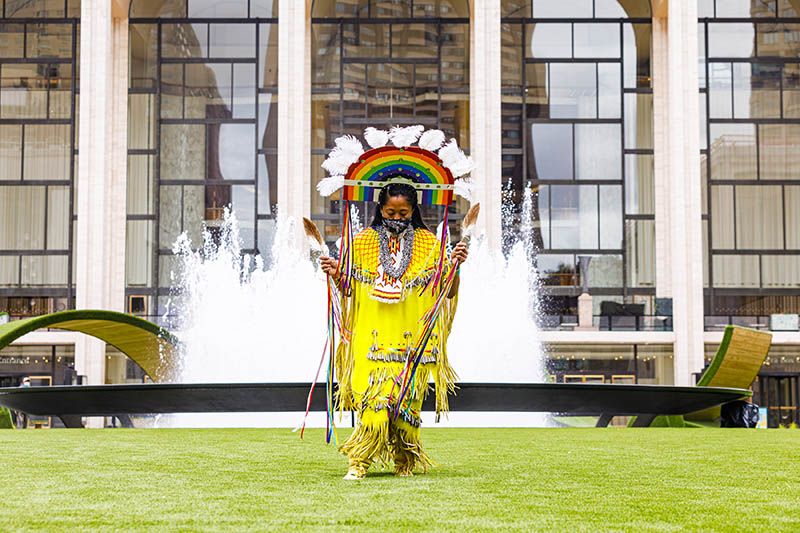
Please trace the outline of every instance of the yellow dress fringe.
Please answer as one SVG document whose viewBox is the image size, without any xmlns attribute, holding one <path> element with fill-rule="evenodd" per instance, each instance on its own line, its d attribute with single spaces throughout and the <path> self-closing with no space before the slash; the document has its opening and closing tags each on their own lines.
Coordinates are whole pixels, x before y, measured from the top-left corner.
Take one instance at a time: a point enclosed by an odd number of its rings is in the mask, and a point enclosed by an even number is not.
<svg viewBox="0 0 800 533">
<path fill-rule="evenodd" d="M 448 412 L 448 394 L 455 391 L 456 374 L 448 363 L 446 345 L 457 303 L 457 297 L 447 300 L 415 375 L 413 386 L 406 395 L 401 413 L 395 421 L 392 417 L 400 391 L 403 367 L 420 334 L 420 318 L 434 303 L 436 292 L 429 290 L 419 294 L 435 271 L 439 252 L 439 241 L 430 231 L 416 229 L 410 264 L 402 276 L 403 296 L 399 303 L 387 303 L 371 298 L 372 286 L 378 275 L 380 245 L 378 233 L 370 227 L 355 237 L 353 245 L 353 281 L 350 294 L 343 296 L 342 306 L 346 328 L 351 332 L 349 342 L 342 340 L 337 348 L 336 363 L 338 387 L 337 406 L 338 410 L 352 410 L 358 413 L 357 428 L 339 450 L 350 459 L 350 466 L 363 475 L 374 461 L 388 466 L 393 460 L 397 474 L 408 475 L 416 468 L 426 472 L 433 464 L 422 448 L 420 437 L 420 412 L 432 378 L 435 388 L 437 414 Z"/>
</svg>

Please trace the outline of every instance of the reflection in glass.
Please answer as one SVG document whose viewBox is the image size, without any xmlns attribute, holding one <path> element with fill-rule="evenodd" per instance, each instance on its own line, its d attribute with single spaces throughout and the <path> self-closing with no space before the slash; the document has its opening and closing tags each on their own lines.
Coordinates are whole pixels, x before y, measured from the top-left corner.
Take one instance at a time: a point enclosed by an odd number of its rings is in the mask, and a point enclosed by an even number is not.
<svg viewBox="0 0 800 533">
<path fill-rule="evenodd" d="M 550 63 L 549 68 L 550 118 L 597 118 L 597 91 L 596 68 L 595 64 L 587 63 Z"/>
<path fill-rule="evenodd" d="M 574 57 L 579 58 L 620 58 L 620 25 L 615 23 L 591 23 L 587 24 L 579 23 L 575 23 L 573 31 L 574 33 Z"/>
<path fill-rule="evenodd" d="M 526 56 L 534 58 L 568 58 L 572 57 L 572 24 L 562 23 L 539 23 L 527 25 L 527 31 L 530 41 L 530 46 L 526 48 Z"/>
<path fill-rule="evenodd" d="M 760 179 L 765 180 L 775 180 L 800 179 L 800 125 L 794 124 L 763 124 L 758 126 L 759 132 L 758 140 L 759 144 L 759 163 Z"/>
<path fill-rule="evenodd" d="M 575 166 L 577 179 L 621 180 L 622 162 L 621 132 L 619 124 L 575 124 Z"/>
<path fill-rule="evenodd" d="M 708 28 L 709 52 L 709 57 L 744 58 L 748 58 L 754 56 L 754 43 L 755 33 L 754 24 L 750 23 L 709 23 Z"/>
<path fill-rule="evenodd" d="M 711 180 L 728 179 L 747 179 L 752 180 L 757 179 L 757 172 L 755 130 L 755 124 L 710 124 L 710 144 L 709 149 L 711 161 Z"/>
<path fill-rule="evenodd" d="M 551 199 L 551 245 L 553 249 L 589 249 L 598 248 L 598 199 L 596 186 L 562 185 L 555 185 L 550 187 Z"/>
<path fill-rule="evenodd" d="M 532 174 L 531 179 L 573 179 L 573 141 L 572 126 L 568 124 L 532 124 L 531 129 L 531 142 L 529 170 Z"/>
</svg>

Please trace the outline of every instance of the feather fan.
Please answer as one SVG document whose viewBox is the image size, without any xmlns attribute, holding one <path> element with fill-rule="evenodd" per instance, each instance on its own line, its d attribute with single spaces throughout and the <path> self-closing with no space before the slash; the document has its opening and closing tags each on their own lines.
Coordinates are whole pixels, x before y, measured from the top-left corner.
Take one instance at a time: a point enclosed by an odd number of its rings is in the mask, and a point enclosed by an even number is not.
<svg viewBox="0 0 800 533">
<path fill-rule="evenodd" d="M 423 133 L 420 138 L 418 144 L 419 147 L 427 150 L 434 151 L 438 150 L 444 144 L 445 136 L 441 130 L 428 130 Z"/>
<path fill-rule="evenodd" d="M 379 130 L 373 127 L 369 127 L 365 129 L 364 136 L 367 142 L 371 148 L 377 148 L 385 146 L 388 142 L 389 138 L 389 132 L 385 130 Z"/>
<path fill-rule="evenodd" d="M 412 145 L 420 136 L 424 129 L 424 127 L 420 125 L 414 125 L 416 126 L 401 127 L 397 126 L 392 128 L 389 133 L 389 137 L 394 145 L 398 147 L 406 147 Z"/>
</svg>

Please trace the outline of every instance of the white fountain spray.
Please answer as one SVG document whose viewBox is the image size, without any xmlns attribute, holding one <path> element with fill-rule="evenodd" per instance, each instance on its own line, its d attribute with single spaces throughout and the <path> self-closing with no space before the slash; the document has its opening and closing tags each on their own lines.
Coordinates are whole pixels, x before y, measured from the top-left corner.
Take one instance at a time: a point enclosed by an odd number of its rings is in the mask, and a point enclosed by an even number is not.
<svg viewBox="0 0 800 533">
<path fill-rule="evenodd" d="M 228 212 L 216 241 L 206 230 L 202 249 L 194 250 L 186 235 L 181 235 L 173 248 L 180 261 L 180 271 L 173 274 L 175 299 L 170 309 L 184 347 L 177 382 L 311 382 L 325 343 L 326 327 L 326 293 L 324 277 L 309 260 L 306 242 L 299 242 L 294 220 L 279 219 L 270 264 L 265 265 L 260 257 L 241 256 L 237 222 Z M 458 310 L 448 345 L 451 362 L 463 382 L 540 382 L 543 378 L 543 360 L 533 313 L 537 299 L 537 283 L 531 259 L 530 227 L 524 227 L 507 254 L 489 248 L 480 234 L 472 241 L 469 260 L 462 267 Z M 162 419 L 161 425 L 184 426 L 297 426 L 299 413 L 246 415 L 178 415 Z M 545 425 L 545 416 L 537 413 L 452 413 L 448 425 Z M 308 426 L 324 425 L 324 413 L 313 413 Z M 523 219 L 530 218 L 530 194 L 525 199 Z M 434 418 L 423 415 L 423 421 L 430 426 Z M 356 209 L 351 219 L 360 220 Z"/>
</svg>

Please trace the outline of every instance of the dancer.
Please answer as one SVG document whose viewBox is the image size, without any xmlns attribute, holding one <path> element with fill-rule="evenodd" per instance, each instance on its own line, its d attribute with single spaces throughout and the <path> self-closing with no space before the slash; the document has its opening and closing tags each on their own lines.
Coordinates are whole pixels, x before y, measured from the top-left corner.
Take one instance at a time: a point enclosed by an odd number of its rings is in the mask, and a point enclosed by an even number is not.
<svg viewBox="0 0 800 533">
<path fill-rule="evenodd" d="M 357 199 L 359 194 L 378 201 L 372 223 L 348 242 L 349 222 L 346 215 L 341 257 L 338 261 L 330 257 L 320 258 L 321 269 L 331 277 L 341 296 L 342 339 L 336 352 L 335 366 L 338 383 L 337 408 L 358 412 L 358 424 L 349 439 L 339 449 L 348 456 L 349 466 L 345 479 L 362 479 L 373 462 L 393 463 L 396 476 L 411 476 L 415 470 L 426 472 L 432 464 L 420 442 L 420 411 L 432 378 L 436 386 L 436 414 L 448 411 L 447 395 L 454 390 L 456 376 L 448 361 L 446 347 L 456 307 L 459 283 L 458 266 L 468 258 L 468 245 L 462 241 L 447 253 L 446 217 L 440 238 L 427 230 L 420 213 L 419 198 L 425 199 L 427 193 L 443 194 L 443 205 L 451 203 L 454 177 L 434 152 L 405 144 L 401 149 L 380 147 L 359 155 L 358 160 L 350 164 L 344 181 L 346 199 Z M 434 164 L 449 181 L 436 188 L 417 178 Z M 377 178 L 368 183 L 375 192 L 346 190 L 371 181 L 358 174 L 358 168 L 367 164 Z M 409 127 L 393 130 L 394 137 L 408 133 Z M 376 154 L 390 161 L 369 164 Z M 421 164 L 412 164 L 415 154 L 427 160 Z M 470 218 L 469 227 L 477 216 L 477 204 Z M 415 134 L 412 143 L 420 136 L 422 127 Z"/>
</svg>

